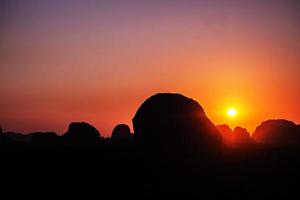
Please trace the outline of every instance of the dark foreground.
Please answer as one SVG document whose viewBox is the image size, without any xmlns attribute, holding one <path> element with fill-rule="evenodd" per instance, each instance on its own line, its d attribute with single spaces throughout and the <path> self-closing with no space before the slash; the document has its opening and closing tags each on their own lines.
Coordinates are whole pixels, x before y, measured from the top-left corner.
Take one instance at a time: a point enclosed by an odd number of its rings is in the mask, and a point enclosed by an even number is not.
<svg viewBox="0 0 300 200">
<path fill-rule="evenodd" d="M 189 155 L 176 155 L 172 158 L 151 158 L 137 151 L 133 145 L 112 147 L 108 145 L 89 147 L 49 147 L 35 146 L 28 144 L 10 144 L 1 146 L 1 183 L 10 188 L 30 187 L 33 192 L 37 186 L 55 193 L 57 188 L 74 187 L 73 195 L 79 189 L 96 188 L 99 199 L 114 198 L 151 199 L 178 197 L 185 198 L 197 197 L 208 199 L 216 198 L 245 199 L 263 199 L 267 198 L 294 199 L 299 195 L 300 189 L 299 184 L 300 172 L 299 168 L 300 164 L 299 150 L 283 148 L 269 148 L 255 145 L 238 149 L 223 149 L 220 154 L 212 157 Z"/>
</svg>

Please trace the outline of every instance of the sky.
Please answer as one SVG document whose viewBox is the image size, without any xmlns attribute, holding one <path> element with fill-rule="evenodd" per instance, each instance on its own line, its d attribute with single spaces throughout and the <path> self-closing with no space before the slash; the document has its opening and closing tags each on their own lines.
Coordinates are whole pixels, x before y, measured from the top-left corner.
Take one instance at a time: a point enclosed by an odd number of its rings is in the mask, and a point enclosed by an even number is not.
<svg viewBox="0 0 300 200">
<path fill-rule="evenodd" d="M 238 126 L 246 127 L 251 133 L 263 120 L 270 119 L 285 118 L 300 124 L 299 100 L 300 96 L 300 4 L 295 0 L 197 0 L 161 0 L 157 1 L 109 0 L 105 1 L 87 0 L 0 0 L 0 123 L 4 130 L 15 131 L 27 133 L 35 131 L 54 131 L 61 135 L 66 131 L 69 123 L 73 121 L 85 121 L 95 126 L 103 136 L 110 136 L 115 125 L 125 123 L 132 127 L 132 118 L 142 102 L 152 95 L 159 92 L 169 92 L 180 93 L 198 101 L 204 109 L 208 117 L 216 124 L 228 123 L 231 127 Z M 237 117 L 227 117 L 226 112 L 229 107 L 237 108 Z"/>
</svg>

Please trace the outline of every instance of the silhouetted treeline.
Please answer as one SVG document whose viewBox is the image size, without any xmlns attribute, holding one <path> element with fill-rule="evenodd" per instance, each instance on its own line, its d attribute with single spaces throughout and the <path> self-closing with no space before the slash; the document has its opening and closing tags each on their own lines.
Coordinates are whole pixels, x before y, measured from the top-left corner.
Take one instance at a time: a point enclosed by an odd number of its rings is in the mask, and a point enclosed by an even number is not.
<svg viewBox="0 0 300 200">
<path fill-rule="evenodd" d="M 101 195 L 110 195 L 114 197 L 128 196 L 133 198 L 144 199 L 179 197 L 185 198 L 190 197 L 206 198 L 255 199 L 276 197 L 285 198 L 298 194 L 298 183 L 300 176 L 300 126 L 286 120 L 268 120 L 259 125 L 251 136 L 245 128 L 236 127 L 232 130 L 227 124 L 215 126 L 206 115 L 204 110 L 198 102 L 179 94 L 161 93 L 148 98 L 138 109 L 133 119 L 133 133 L 131 133 L 129 126 L 125 124 L 120 124 L 115 127 L 110 138 L 103 138 L 98 130 L 90 124 L 83 122 L 72 122 L 69 126 L 67 132 L 61 136 L 52 132 L 37 132 L 24 135 L 19 133 L 5 132 L 0 126 L 0 147 L 2 164 L 1 168 L 2 176 L 2 182 L 23 182 L 29 180 L 41 183 L 47 183 L 52 180 L 63 184 L 73 184 L 77 185 L 91 183 L 98 185 L 101 189 Z"/>
</svg>

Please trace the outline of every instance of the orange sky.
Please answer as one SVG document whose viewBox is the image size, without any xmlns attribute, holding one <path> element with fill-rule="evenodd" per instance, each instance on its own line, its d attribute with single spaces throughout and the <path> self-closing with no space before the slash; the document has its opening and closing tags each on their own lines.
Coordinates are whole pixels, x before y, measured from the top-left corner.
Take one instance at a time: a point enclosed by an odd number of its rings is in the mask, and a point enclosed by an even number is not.
<svg viewBox="0 0 300 200">
<path fill-rule="evenodd" d="M 70 121 L 86 121 L 96 126 L 104 136 L 109 136 L 114 126 L 119 123 L 128 123 L 131 127 L 131 120 L 139 106 L 145 99 L 157 92 L 178 92 L 195 99 L 203 106 L 207 114 L 215 124 L 226 123 L 232 126 L 241 125 L 251 131 L 264 120 L 272 118 L 286 118 L 300 124 L 300 113 L 298 104 L 300 97 L 300 45 L 299 6 L 296 1 L 277 1 L 255 0 L 250 2 L 229 0 L 226 4 L 222 1 L 152 1 L 147 3 L 135 1 L 112 1 L 108 2 L 88 1 L 37 1 L 13 1 L 1 1 L 0 10 L 0 72 L 1 76 L 0 93 L 0 123 L 5 130 L 28 132 L 49 130 L 64 134 Z M 231 119 L 226 116 L 227 107 L 237 107 L 238 115 Z"/>
</svg>

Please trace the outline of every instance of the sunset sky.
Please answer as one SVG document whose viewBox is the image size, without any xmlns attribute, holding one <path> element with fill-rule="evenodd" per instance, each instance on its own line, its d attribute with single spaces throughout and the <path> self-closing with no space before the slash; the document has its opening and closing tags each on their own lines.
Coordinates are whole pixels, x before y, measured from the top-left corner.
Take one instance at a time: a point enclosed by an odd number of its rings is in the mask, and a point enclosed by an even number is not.
<svg viewBox="0 0 300 200">
<path fill-rule="evenodd" d="M 251 132 L 264 120 L 274 118 L 285 118 L 300 124 L 300 4 L 295 0 L 193 0 L 126 1 L 66 0 L 0 0 L 0 123 L 4 130 L 27 132 L 38 131 L 54 131 L 60 134 L 65 132 L 69 123 L 73 121 L 85 121 L 91 123 L 105 136 L 109 136 L 114 126 L 120 123 L 132 124 L 131 120 L 141 103 L 147 98 L 157 92 L 174 92 L 181 93 L 196 100 L 202 105 L 210 119 L 216 124 L 226 123 L 232 126 L 239 125 L 245 127 Z M 227 109 L 232 107 L 238 111 L 234 118 L 227 116 Z"/>
</svg>

